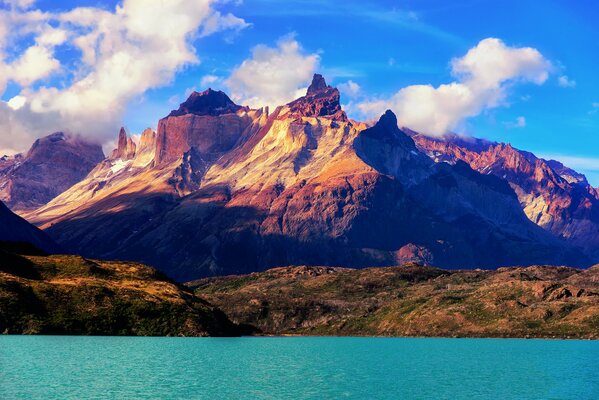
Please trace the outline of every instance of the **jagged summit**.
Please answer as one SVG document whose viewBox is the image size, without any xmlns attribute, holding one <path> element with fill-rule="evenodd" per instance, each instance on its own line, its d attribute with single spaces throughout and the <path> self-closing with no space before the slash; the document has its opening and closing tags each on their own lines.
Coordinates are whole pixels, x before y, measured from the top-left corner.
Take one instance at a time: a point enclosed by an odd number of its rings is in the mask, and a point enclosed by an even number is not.
<svg viewBox="0 0 599 400">
<path fill-rule="evenodd" d="M 243 107 L 236 104 L 222 91 L 215 91 L 210 88 L 200 93 L 201 92 L 193 91 L 185 102 L 181 104 L 178 110 L 173 110 L 168 116 L 179 116 L 188 114 L 201 115 L 207 115 L 216 116 L 229 113 L 234 113 L 243 108 Z"/>
<path fill-rule="evenodd" d="M 416 149 L 414 142 L 406 133 L 399 129 L 396 115 L 391 110 L 387 110 L 379 119 L 375 125 L 361 132 L 362 138 L 368 137 L 372 139 L 376 139 L 377 141 L 392 142 L 396 144 L 400 144 L 405 148 L 411 151 Z"/>
<path fill-rule="evenodd" d="M 124 127 L 121 127 L 119 132 L 118 139 L 117 149 L 113 150 L 111 157 L 113 159 L 122 159 L 127 160 L 131 159 L 135 156 L 136 150 L 136 145 L 132 138 L 129 139 Z"/>
<path fill-rule="evenodd" d="M 378 122 L 377 125 L 383 126 L 390 129 L 394 129 L 397 128 L 398 124 L 396 115 L 390 110 L 386 110 L 384 114 L 380 117 Z"/>
<path fill-rule="evenodd" d="M 340 101 L 340 93 L 337 89 L 327 85 L 325 80 L 321 74 L 314 74 L 312 82 L 307 91 L 306 95 L 289 103 L 288 106 L 292 117 L 330 117 L 335 120 L 347 121 L 347 117 L 345 113 L 341 108 Z"/>
<path fill-rule="evenodd" d="M 323 76 L 319 74 L 314 74 L 312 82 L 307 91 L 307 96 L 313 95 L 326 90 L 331 87 L 327 85 L 325 80 Z"/>
</svg>

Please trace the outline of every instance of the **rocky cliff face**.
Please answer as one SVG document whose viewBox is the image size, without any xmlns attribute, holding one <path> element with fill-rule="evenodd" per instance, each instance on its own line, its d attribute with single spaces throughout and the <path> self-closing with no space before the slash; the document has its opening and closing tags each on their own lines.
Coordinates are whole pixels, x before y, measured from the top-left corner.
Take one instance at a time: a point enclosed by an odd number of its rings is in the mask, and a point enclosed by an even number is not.
<svg viewBox="0 0 599 400">
<path fill-rule="evenodd" d="M 0 200 L 12 209 L 18 211 L 30 210 L 45 204 L 52 199 L 86 177 L 89 172 L 104 158 L 101 146 L 86 142 L 79 138 L 59 132 L 37 140 L 26 154 L 21 154 L 11 157 L 3 157 L 0 161 Z"/>
<path fill-rule="evenodd" d="M 540 159 L 531 153 L 515 149 L 510 145 L 454 136 L 449 136 L 444 139 L 434 139 L 419 135 L 414 135 L 414 139 L 420 148 L 436 161 L 445 161 L 451 163 L 463 161 L 479 172 L 497 176 L 507 181 L 517 194 L 521 207 L 530 220 L 557 236 L 561 237 L 580 247 L 593 258 L 599 256 L 597 249 L 599 245 L 599 192 L 589 184 L 584 176 L 556 161 Z"/>
<path fill-rule="evenodd" d="M 179 281 L 209 275 L 250 272 L 281 265 L 339 265 L 360 267 L 393 264 L 416 260 L 446 267 L 494 267 L 510 264 L 552 263 L 583 264 L 588 260 L 526 218 L 510 185 L 496 177 L 479 174 L 465 163 L 437 164 L 417 149 L 412 139 L 399 129 L 394 115 L 388 111 L 372 128 L 349 120 L 339 105 L 339 92 L 317 75 L 305 96 L 271 112 L 234 106 L 220 92 L 208 91 L 193 95 L 181 108 L 159 122 L 153 162 L 143 167 L 136 167 L 135 161 L 104 162 L 87 179 L 29 216 L 61 243 L 87 256 L 138 260 L 157 266 Z"/>
<path fill-rule="evenodd" d="M 210 163 L 228 151 L 232 149 L 256 118 L 260 119 L 261 111 L 257 112 L 234 104 L 223 92 L 209 89 L 201 93 L 196 92 L 192 93 L 187 101 L 181 104 L 180 108 L 158 122 L 157 142 L 155 160 L 156 164 L 165 164 L 178 160 L 193 148 L 195 155 L 206 163 Z"/>
</svg>

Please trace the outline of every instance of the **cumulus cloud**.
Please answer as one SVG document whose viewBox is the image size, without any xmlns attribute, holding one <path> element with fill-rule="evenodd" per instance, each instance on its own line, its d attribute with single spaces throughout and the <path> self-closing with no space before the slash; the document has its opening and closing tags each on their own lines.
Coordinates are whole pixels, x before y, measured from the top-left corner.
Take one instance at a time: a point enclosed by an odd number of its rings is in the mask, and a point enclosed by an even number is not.
<svg viewBox="0 0 599 400">
<path fill-rule="evenodd" d="M 251 56 L 234 69 L 225 83 L 230 88 L 233 99 L 239 103 L 253 107 L 271 106 L 272 107 L 284 104 L 296 98 L 304 95 L 307 87 L 319 65 L 320 59 L 319 55 L 314 53 L 309 54 L 304 51 L 298 41 L 292 36 L 286 36 L 279 40 L 276 47 L 272 48 L 262 44 L 253 48 Z"/>
<path fill-rule="evenodd" d="M 576 81 L 572 80 L 567 76 L 565 75 L 563 75 L 558 78 L 558 85 L 561 87 L 568 88 L 572 88 L 576 86 Z"/>
<path fill-rule="evenodd" d="M 219 11 L 214 11 L 207 19 L 203 25 L 201 31 L 200 36 L 203 37 L 207 36 L 219 31 L 226 30 L 232 30 L 237 32 L 250 26 L 246 21 L 230 13 L 223 15 Z"/>
<path fill-rule="evenodd" d="M 529 82 L 539 85 L 544 83 L 552 69 L 552 65 L 538 50 L 528 47 L 509 47 L 499 39 L 489 38 L 481 41 L 464 56 L 451 60 L 451 71 L 456 81 L 436 87 L 429 85 L 414 85 L 403 88 L 389 98 L 368 100 L 355 104 L 350 104 L 350 108 L 357 110 L 367 117 L 376 117 L 389 108 L 395 112 L 401 125 L 432 136 L 438 136 L 458 127 L 466 119 L 477 115 L 485 110 L 505 105 L 509 89 L 514 83 Z"/>
<path fill-rule="evenodd" d="M 356 97 L 356 96 L 360 94 L 361 90 L 361 88 L 359 84 L 351 80 L 347 80 L 349 81 L 337 85 L 337 87 L 341 92 L 341 93 L 350 98 Z"/>
<path fill-rule="evenodd" d="M 56 130 L 65 130 L 92 138 L 101 143 L 111 140 L 120 125 L 128 103 L 150 89 L 170 83 L 181 68 L 200 61 L 191 40 L 225 29 L 239 30 L 248 26 L 245 21 L 230 14 L 222 15 L 213 8 L 214 0 L 125 0 L 112 10 L 90 7 L 78 7 L 65 12 L 51 13 L 28 9 L 33 2 L 10 0 L 13 9 L 0 12 L 0 96 L 4 91 L 8 81 L 16 82 L 22 89 L 18 96 L 8 102 L 0 102 L 0 128 L 4 132 L 0 139 L 0 148 L 23 148 L 31 144 L 33 139 Z M 80 58 L 63 66 L 55 55 L 55 50 L 63 44 L 80 50 Z M 13 47 L 8 45 L 33 36 L 35 43 L 20 54 L 8 54 Z M 49 84 L 48 78 L 59 73 L 61 77 L 59 84 Z"/>
</svg>

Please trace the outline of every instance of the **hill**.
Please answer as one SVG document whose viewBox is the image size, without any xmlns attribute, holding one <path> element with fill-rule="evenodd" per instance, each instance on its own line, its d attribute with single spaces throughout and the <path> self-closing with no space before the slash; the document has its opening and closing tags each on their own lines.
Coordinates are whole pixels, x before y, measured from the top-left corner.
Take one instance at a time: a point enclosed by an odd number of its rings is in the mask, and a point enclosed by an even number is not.
<svg viewBox="0 0 599 400">
<path fill-rule="evenodd" d="M 264 335 L 369 335 L 392 336 L 588 338 L 599 339 L 599 265 L 586 270 L 561 267 L 533 266 L 528 268 L 514 267 L 495 270 L 471 270 L 451 271 L 409 264 L 401 267 L 354 269 L 325 267 L 285 267 L 248 275 L 205 279 L 189 283 L 196 293 L 222 308 L 233 321 L 254 326 Z"/>
<path fill-rule="evenodd" d="M 94 261 L 77 256 L 22 256 L 0 250 L 0 333 L 19 334 L 117 335 L 184 336 L 236 336 L 241 332 L 220 310 L 171 281 L 152 268 L 136 263 Z"/>
</svg>

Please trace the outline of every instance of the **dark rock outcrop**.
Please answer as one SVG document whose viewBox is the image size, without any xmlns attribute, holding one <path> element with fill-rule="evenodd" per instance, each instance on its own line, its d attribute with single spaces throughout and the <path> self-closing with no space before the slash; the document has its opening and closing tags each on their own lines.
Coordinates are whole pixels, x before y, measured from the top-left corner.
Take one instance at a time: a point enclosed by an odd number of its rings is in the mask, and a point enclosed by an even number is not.
<svg viewBox="0 0 599 400">
<path fill-rule="evenodd" d="M 192 114 L 200 116 L 216 116 L 231 113 L 235 113 L 245 107 L 237 105 L 222 91 L 215 91 L 210 88 L 200 93 L 195 91 L 194 90 L 185 102 L 181 104 L 178 110 L 173 110 L 169 115 L 169 117 L 180 116 L 188 114 Z"/>
</svg>

